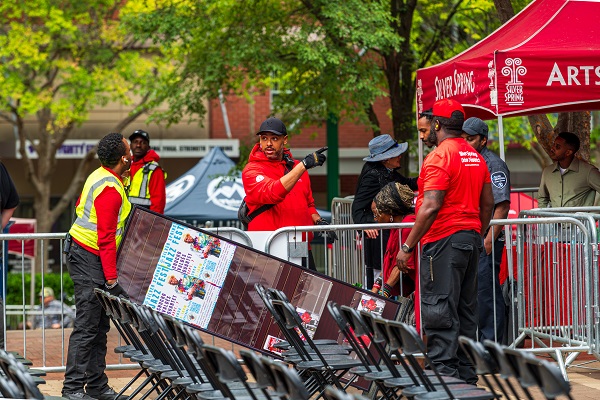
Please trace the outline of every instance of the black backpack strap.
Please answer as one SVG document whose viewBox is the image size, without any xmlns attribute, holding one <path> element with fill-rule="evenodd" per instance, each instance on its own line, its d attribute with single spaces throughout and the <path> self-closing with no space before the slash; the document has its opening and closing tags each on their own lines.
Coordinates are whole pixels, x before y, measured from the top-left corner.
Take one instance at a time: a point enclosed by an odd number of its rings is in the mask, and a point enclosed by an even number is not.
<svg viewBox="0 0 600 400">
<path fill-rule="evenodd" d="M 275 206 L 275 204 L 266 204 L 261 206 L 252 212 L 248 214 L 248 217 L 250 221 L 262 213 Z"/>
</svg>

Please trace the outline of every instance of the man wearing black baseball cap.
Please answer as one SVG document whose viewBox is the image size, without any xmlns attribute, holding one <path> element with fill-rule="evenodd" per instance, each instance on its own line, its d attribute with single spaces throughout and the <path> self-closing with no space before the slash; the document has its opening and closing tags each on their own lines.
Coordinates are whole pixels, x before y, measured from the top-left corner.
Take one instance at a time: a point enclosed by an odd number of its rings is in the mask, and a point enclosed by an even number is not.
<svg viewBox="0 0 600 400">
<path fill-rule="evenodd" d="M 484 239 L 484 248 L 480 255 L 478 274 L 479 333 L 481 341 L 487 339 L 502 343 L 505 329 L 505 317 L 506 307 L 499 280 L 499 272 L 504 244 L 503 228 L 499 226 L 492 226 L 486 233 Z M 492 219 L 507 219 L 510 207 L 510 173 L 505 162 L 487 147 L 488 133 L 488 126 L 484 121 L 475 117 L 465 120 L 462 137 L 484 158 L 491 176 L 492 190 L 495 204 Z"/>
<path fill-rule="evenodd" d="M 407 262 L 419 241 L 422 247 L 420 266 L 421 325 L 427 338 L 428 355 L 442 374 L 462 379 L 472 384 L 477 382 L 474 366 L 459 346 L 458 337 L 463 335 L 476 341 L 477 321 L 477 271 L 482 243 L 482 233 L 486 231 L 492 215 L 493 201 L 489 172 L 484 160 L 461 136 L 465 113 L 460 103 L 451 99 L 442 99 L 433 104 L 431 128 L 437 147 L 425 158 L 418 181 L 419 189 L 416 206 L 416 220 L 413 228 L 397 255 L 397 265 L 401 272 L 408 272 Z"/>
<path fill-rule="evenodd" d="M 316 210 L 309 177 L 307 170 L 324 164 L 326 157 L 323 153 L 327 150 L 326 146 L 306 156 L 302 161 L 294 160 L 290 150 L 285 148 L 288 138 L 287 129 L 281 120 L 271 117 L 262 122 L 257 133 L 258 142 L 250 152 L 249 160 L 242 173 L 242 177 L 244 188 L 246 194 L 245 201 L 248 207 L 251 220 L 248 224 L 248 231 L 273 231 L 282 227 L 291 226 L 304 226 L 316 224 L 328 224 L 321 217 Z M 310 249 L 306 259 L 302 259 L 304 266 L 316 270 Z M 312 234 L 308 234 L 308 242 L 312 241 Z"/>
<path fill-rule="evenodd" d="M 162 214 L 164 211 L 166 200 L 166 195 L 165 180 L 166 174 L 159 165 L 160 156 L 152 149 L 150 149 L 150 138 L 148 133 L 143 130 L 135 130 L 129 137 L 133 159 L 130 171 L 129 201 L 133 204 L 144 207 Z"/>
</svg>

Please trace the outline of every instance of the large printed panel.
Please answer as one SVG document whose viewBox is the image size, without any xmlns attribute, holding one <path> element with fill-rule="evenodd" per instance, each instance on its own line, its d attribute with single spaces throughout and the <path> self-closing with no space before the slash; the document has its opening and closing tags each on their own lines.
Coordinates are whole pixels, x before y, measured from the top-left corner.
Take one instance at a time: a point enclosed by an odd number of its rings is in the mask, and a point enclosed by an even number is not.
<svg viewBox="0 0 600 400">
<path fill-rule="evenodd" d="M 245 246 L 141 208 L 136 207 L 132 213 L 118 256 L 119 281 L 133 301 L 174 317 L 207 332 L 258 351 L 274 353 L 273 345 L 283 337 L 254 289 L 255 283 L 283 290 L 296 308 L 309 335 L 314 338 L 338 338 L 338 328 L 326 309 L 326 304 L 330 300 L 373 312 L 390 319 L 396 318 L 399 307 L 398 303 L 375 296 L 371 293 Z"/>
</svg>

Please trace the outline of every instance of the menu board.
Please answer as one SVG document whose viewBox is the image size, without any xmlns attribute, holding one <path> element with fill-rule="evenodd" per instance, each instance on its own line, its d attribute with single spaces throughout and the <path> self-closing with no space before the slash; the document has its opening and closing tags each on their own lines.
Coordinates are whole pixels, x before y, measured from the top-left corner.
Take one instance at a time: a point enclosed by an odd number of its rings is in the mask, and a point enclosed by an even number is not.
<svg viewBox="0 0 600 400">
<path fill-rule="evenodd" d="M 142 208 L 134 207 L 118 255 L 117 265 L 120 283 L 130 296 L 131 300 L 172 316 L 209 333 L 255 350 L 272 354 L 278 351 L 272 346 L 282 339 L 282 335 L 253 287 L 257 283 L 282 290 L 294 305 L 309 336 L 314 339 L 339 337 L 338 327 L 326 308 L 327 301 L 332 300 L 341 305 L 349 305 L 359 310 L 368 310 L 389 319 L 396 318 L 400 304 L 369 292 L 246 246 Z"/>
</svg>

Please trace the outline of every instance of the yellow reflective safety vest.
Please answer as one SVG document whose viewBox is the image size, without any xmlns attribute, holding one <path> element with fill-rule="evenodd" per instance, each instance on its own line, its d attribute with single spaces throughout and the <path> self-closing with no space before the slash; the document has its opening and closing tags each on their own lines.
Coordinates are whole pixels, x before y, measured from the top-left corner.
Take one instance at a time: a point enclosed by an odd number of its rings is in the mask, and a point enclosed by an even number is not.
<svg viewBox="0 0 600 400">
<path fill-rule="evenodd" d="M 131 205 L 128 199 L 123 185 L 120 179 L 104 168 L 100 167 L 91 174 L 87 179 L 84 185 L 79 202 L 76 208 L 76 219 L 69 232 L 71 236 L 81 243 L 91 248 L 98 250 L 97 216 L 94 201 L 99 194 L 107 187 L 111 187 L 115 188 L 122 198 L 122 203 L 119 213 L 119 219 L 117 224 L 116 239 L 116 245 L 119 246 L 123 233 L 127 217 L 131 209 Z"/>
<path fill-rule="evenodd" d="M 159 164 L 155 161 L 150 161 L 137 171 L 131 179 L 128 191 L 129 193 L 129 200 L 131 204 L 135 204 L 147 207 L 150 207 L 151 203 L 150 196 L 149 183 L 152 175 L 157 168 L 159 168 Z M 165 177 L 166 179 L 166 172 Z"/>
</svg>

